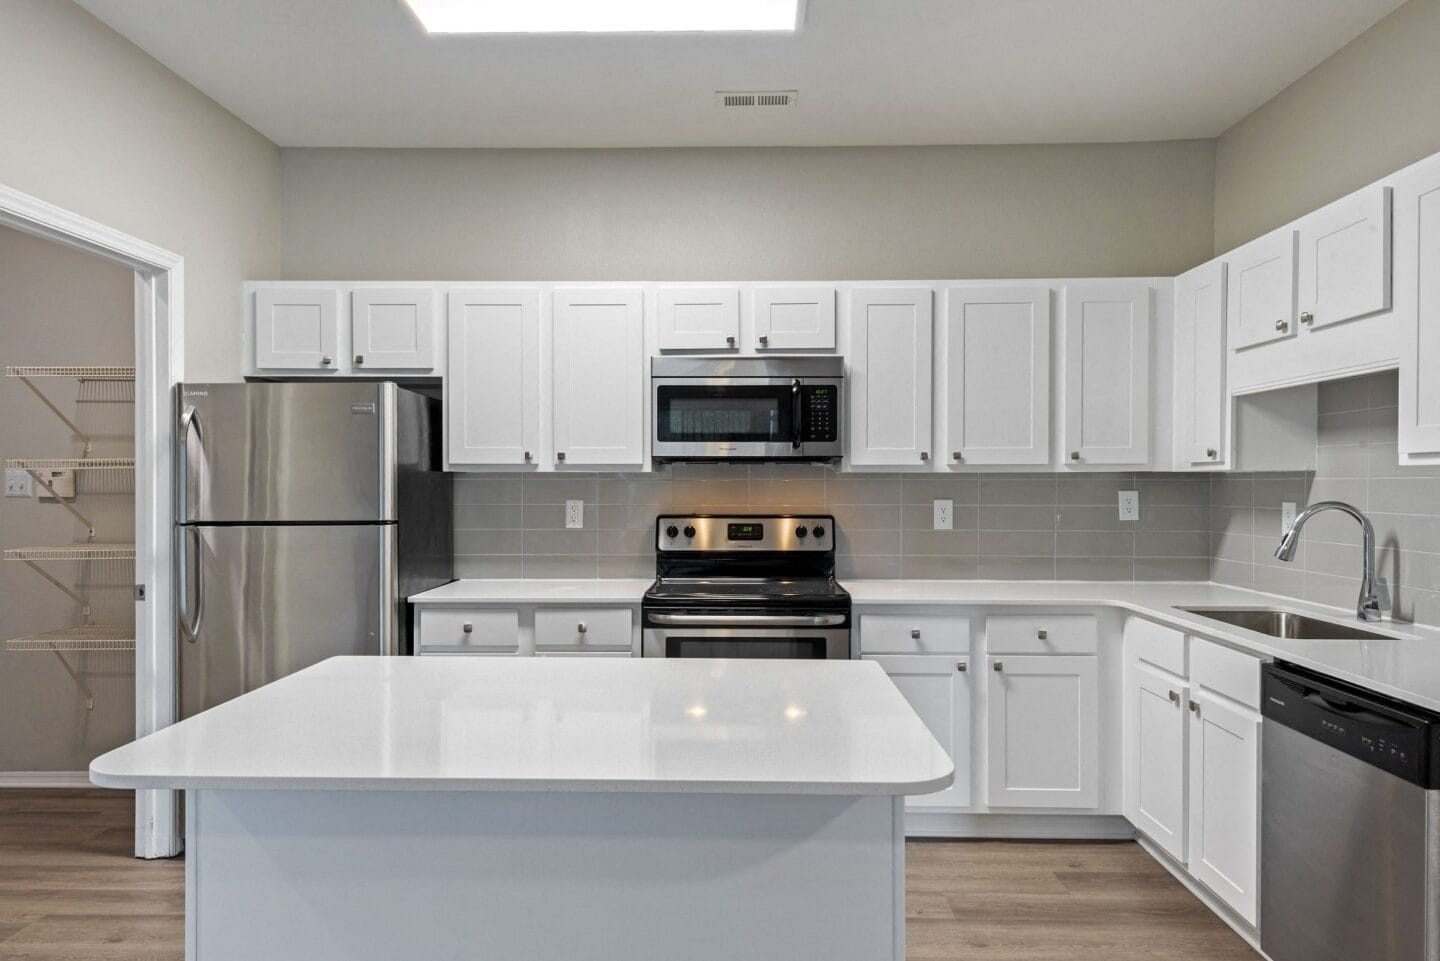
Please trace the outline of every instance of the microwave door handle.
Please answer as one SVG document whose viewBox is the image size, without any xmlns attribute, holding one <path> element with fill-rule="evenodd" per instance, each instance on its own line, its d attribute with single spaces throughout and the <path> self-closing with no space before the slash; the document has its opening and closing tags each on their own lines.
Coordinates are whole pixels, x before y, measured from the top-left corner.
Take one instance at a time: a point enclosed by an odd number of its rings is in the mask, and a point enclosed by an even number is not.
<svg viewBox="0 0 1440 961">
<path fill-rule="evenodd" d="M 792 449 L 799 450 L 802 445 L 803 436 L 801 390 L 802 382 L 797 378 L 792 381 L 791 389 L 793 430 Z"/>
</svg>

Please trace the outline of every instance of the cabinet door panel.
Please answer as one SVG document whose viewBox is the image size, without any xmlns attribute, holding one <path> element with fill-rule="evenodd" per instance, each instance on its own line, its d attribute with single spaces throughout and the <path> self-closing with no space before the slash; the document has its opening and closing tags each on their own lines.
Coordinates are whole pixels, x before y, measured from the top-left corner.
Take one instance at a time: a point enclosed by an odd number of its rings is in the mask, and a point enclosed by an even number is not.
<svg viewBox="0 0 1440 961">
<path fill-rule="evenodd" d="M 1188 685 L 1142 664 L 1136 664 L 1131 671 L 1129 689 L 1131 728 L 1130 733 L 1130 768 L 1127 772 L 1126 813 L 1131 823 L 1178 861 L 1184 862 L 1186 826 L 1186 711 L 1189 693 Z"/>
<path fill-rule="evenodd" d="M 872 289 L 852 291 L 850 306 L 850 388 L 852 400 L 850 459 L 856 465 L 909 466 L 929 462 L 931 441 L 932 293 L 929 289 Z"/>
<path fill-rule="evenodd" d="M 1226 264 L 1216 260 L 1176 279 L 1175 399 L 1174 423 L 1177 436 L 1179 466 L 1219 466 L 1229 461 L 1229 400 L 1226 388 Z"/>
<path fill-rule="evenodd" d="M 1302 325 L 1316 329 L 1387 310 L 1391 300 L 1391 238 L 1390 229 L 1391 193 L 1389 188 L 1375 185 L 1305 217 L 1299 224 L 1298 303 Z"/>
<path fill-rule="evenodd" d="M 256 368 L 267 370 L 289 370 L 316 373 L 332 372 L 338 369 L 339 291 L 335 288 L 298 288 L 263 288 L 255 291 L 254 344 Z"/>
<path fill-rule="evenodd" d="M 658 290 L 657 345 L 661 350 L 697 350 L 734 349 L 738 346 L 739 328 L 739 294 L 735 287 L 669 287 Z"/>
<path fill-rule="evenodd" d="M 946 311 L 938 336 L 946 380 L 946 462 L 952 465 L 1043 464 L 1049 461 L 1050 350 L 1051 336 L 1050 289 L 1041 287 L 1019 288 L 957 288 L 947 291 Z"/>
<path fill-rule="evenodd" d="M 950 757 L 955 767 L 955 781 L 949 788 L 929 795 L 906 797 L 907 809 L 961 808 L 970 806 L 971 730 L 971 685 L 968 657 L 949 657 L 940 655 L 865 656 L 881 666 Z"/>
<path fill-rule="evenodd" d="M 757 288 L 753 295 L 756 349 L 799 349 L 832 350 L 836 347 L 835 320 L 835 290 L 831 288 Z"/>
<path fill-rule="evenodd" d="M 448 359 L 444 386 L 447 456 L 449 464 L 491 465 L 536 463 L 539 446 L 539 359 L 540 293 L 534 289 L 476 289 L 452 290 L 448 295 Z"/>
<path fill-rule="evenodd" d="M 1229 267 L 1227 316 L 1231 349 L 1237 350 L 1294 337 L 1296 333 L 1295 313 L 1296 267 L 1296 232 L 1289 227 L 1250 242 L 1225 257 Z"/>
<path fill-rule="evenodd" d="M 435 367 L 435 316 L 433 291 L 413 288 L 368 288 L 351 291 L 351 324 L 354 371 L 362 373 L 366 370 L 399 370 L 430 373 Z"/>
<path fill-rule="evenodd" d="M 1093 656 L 993 656 L 988 659 L 988 801 L 991 806 L 1042 808 L 1096 808 L 1099 802 L 1098 689 L 1098 658 Z"/>
<path fill-rule="evenodd" d="M 1065 313 L 1066 343 L 1065 384 L 1066 463 L 1073 465 L 1096 464 L 1145 464 L 1149 458 L 1149 351 L 1151 316 L 1151 287 L 1144 285 L 1124 285 L 1112 287 L 1067 287 Z"/>
<path fill-rule="evenodd" d="M 1189 785 L 1189 866 L 1193 875 L 1253 925 L 1257 919 L 1259 751 L 1260 716 L 1225 702 L 1199 688 L 1192 695 L 1194 707 L 1189 722 Z"/>
<path fill-rule="evenodd" d="M 563 465 L 594 465 L 635 466 L 643 464 L 644 440 L 643 307 L 639 289 L 567 289 L 554 292 L 553 344 L 554 348 L 553 408 L 556 461 Z"/>
<path fill-rule="evenodd" d="M 1395 189 L 1395 258 L 1396 312 L 1400 320 L 1401 337 L 1399 381 L 1400 451 L 1403 463 L 1440 463 L 1440 156 L 1409 168 L 1397 179 Z"/>
</svg>

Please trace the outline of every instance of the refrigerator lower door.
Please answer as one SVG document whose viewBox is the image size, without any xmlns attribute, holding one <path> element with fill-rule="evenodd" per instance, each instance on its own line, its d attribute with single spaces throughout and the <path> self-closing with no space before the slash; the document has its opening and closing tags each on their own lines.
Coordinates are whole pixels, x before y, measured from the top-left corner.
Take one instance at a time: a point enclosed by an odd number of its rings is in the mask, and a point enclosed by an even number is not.
<svg viewBox="0 0 1440 961">
<path fill-rule="evenodd" d="M 395 529 L 393 525 L 306 526 L 190 526 L 177 528 L 179 569 L 179 647 L 181 716 L 187 717 L 332 656 L 394 653 Z"/>
</svg>

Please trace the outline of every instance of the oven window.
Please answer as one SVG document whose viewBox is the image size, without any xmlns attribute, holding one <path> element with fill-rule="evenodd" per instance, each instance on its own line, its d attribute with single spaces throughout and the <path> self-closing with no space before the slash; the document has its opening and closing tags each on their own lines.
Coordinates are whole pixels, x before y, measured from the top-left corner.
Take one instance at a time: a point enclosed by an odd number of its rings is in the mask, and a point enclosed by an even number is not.
<svg viewBox="0 0 1440 961">
<path fill-rule="evenodd" d="M 826 642 L 824 638 L 784 637 L 778 638 L 708 637 L 666 637 L 666 658 L 734 658 L 757 659 L 826 659 Z"/>
<path fill-rule="evenodd" d="M 657 441 L 683 443 L 739 442 L 790 442 L 794 436 L 791 389 L 787 387 L 740 387 L 662 386 L 657 390 Z"/>
</svg>

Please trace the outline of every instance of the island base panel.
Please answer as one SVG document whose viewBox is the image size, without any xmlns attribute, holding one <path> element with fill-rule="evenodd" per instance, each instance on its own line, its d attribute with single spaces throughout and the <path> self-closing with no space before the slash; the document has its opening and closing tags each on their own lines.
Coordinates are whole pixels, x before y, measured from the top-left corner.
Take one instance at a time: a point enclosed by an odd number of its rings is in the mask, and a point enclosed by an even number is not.
<svg viewBox="0 0 1440 961">
<path fill-rule="evenodd" d="M 532 961 L 793 961 L 798 958 L 857 961 L 903 958 L 903 799 L 884 796 L 192 790 L 187 793 L 187 958 L 191 961 L 393 961 L 397 958 Z"/>
</svg>

